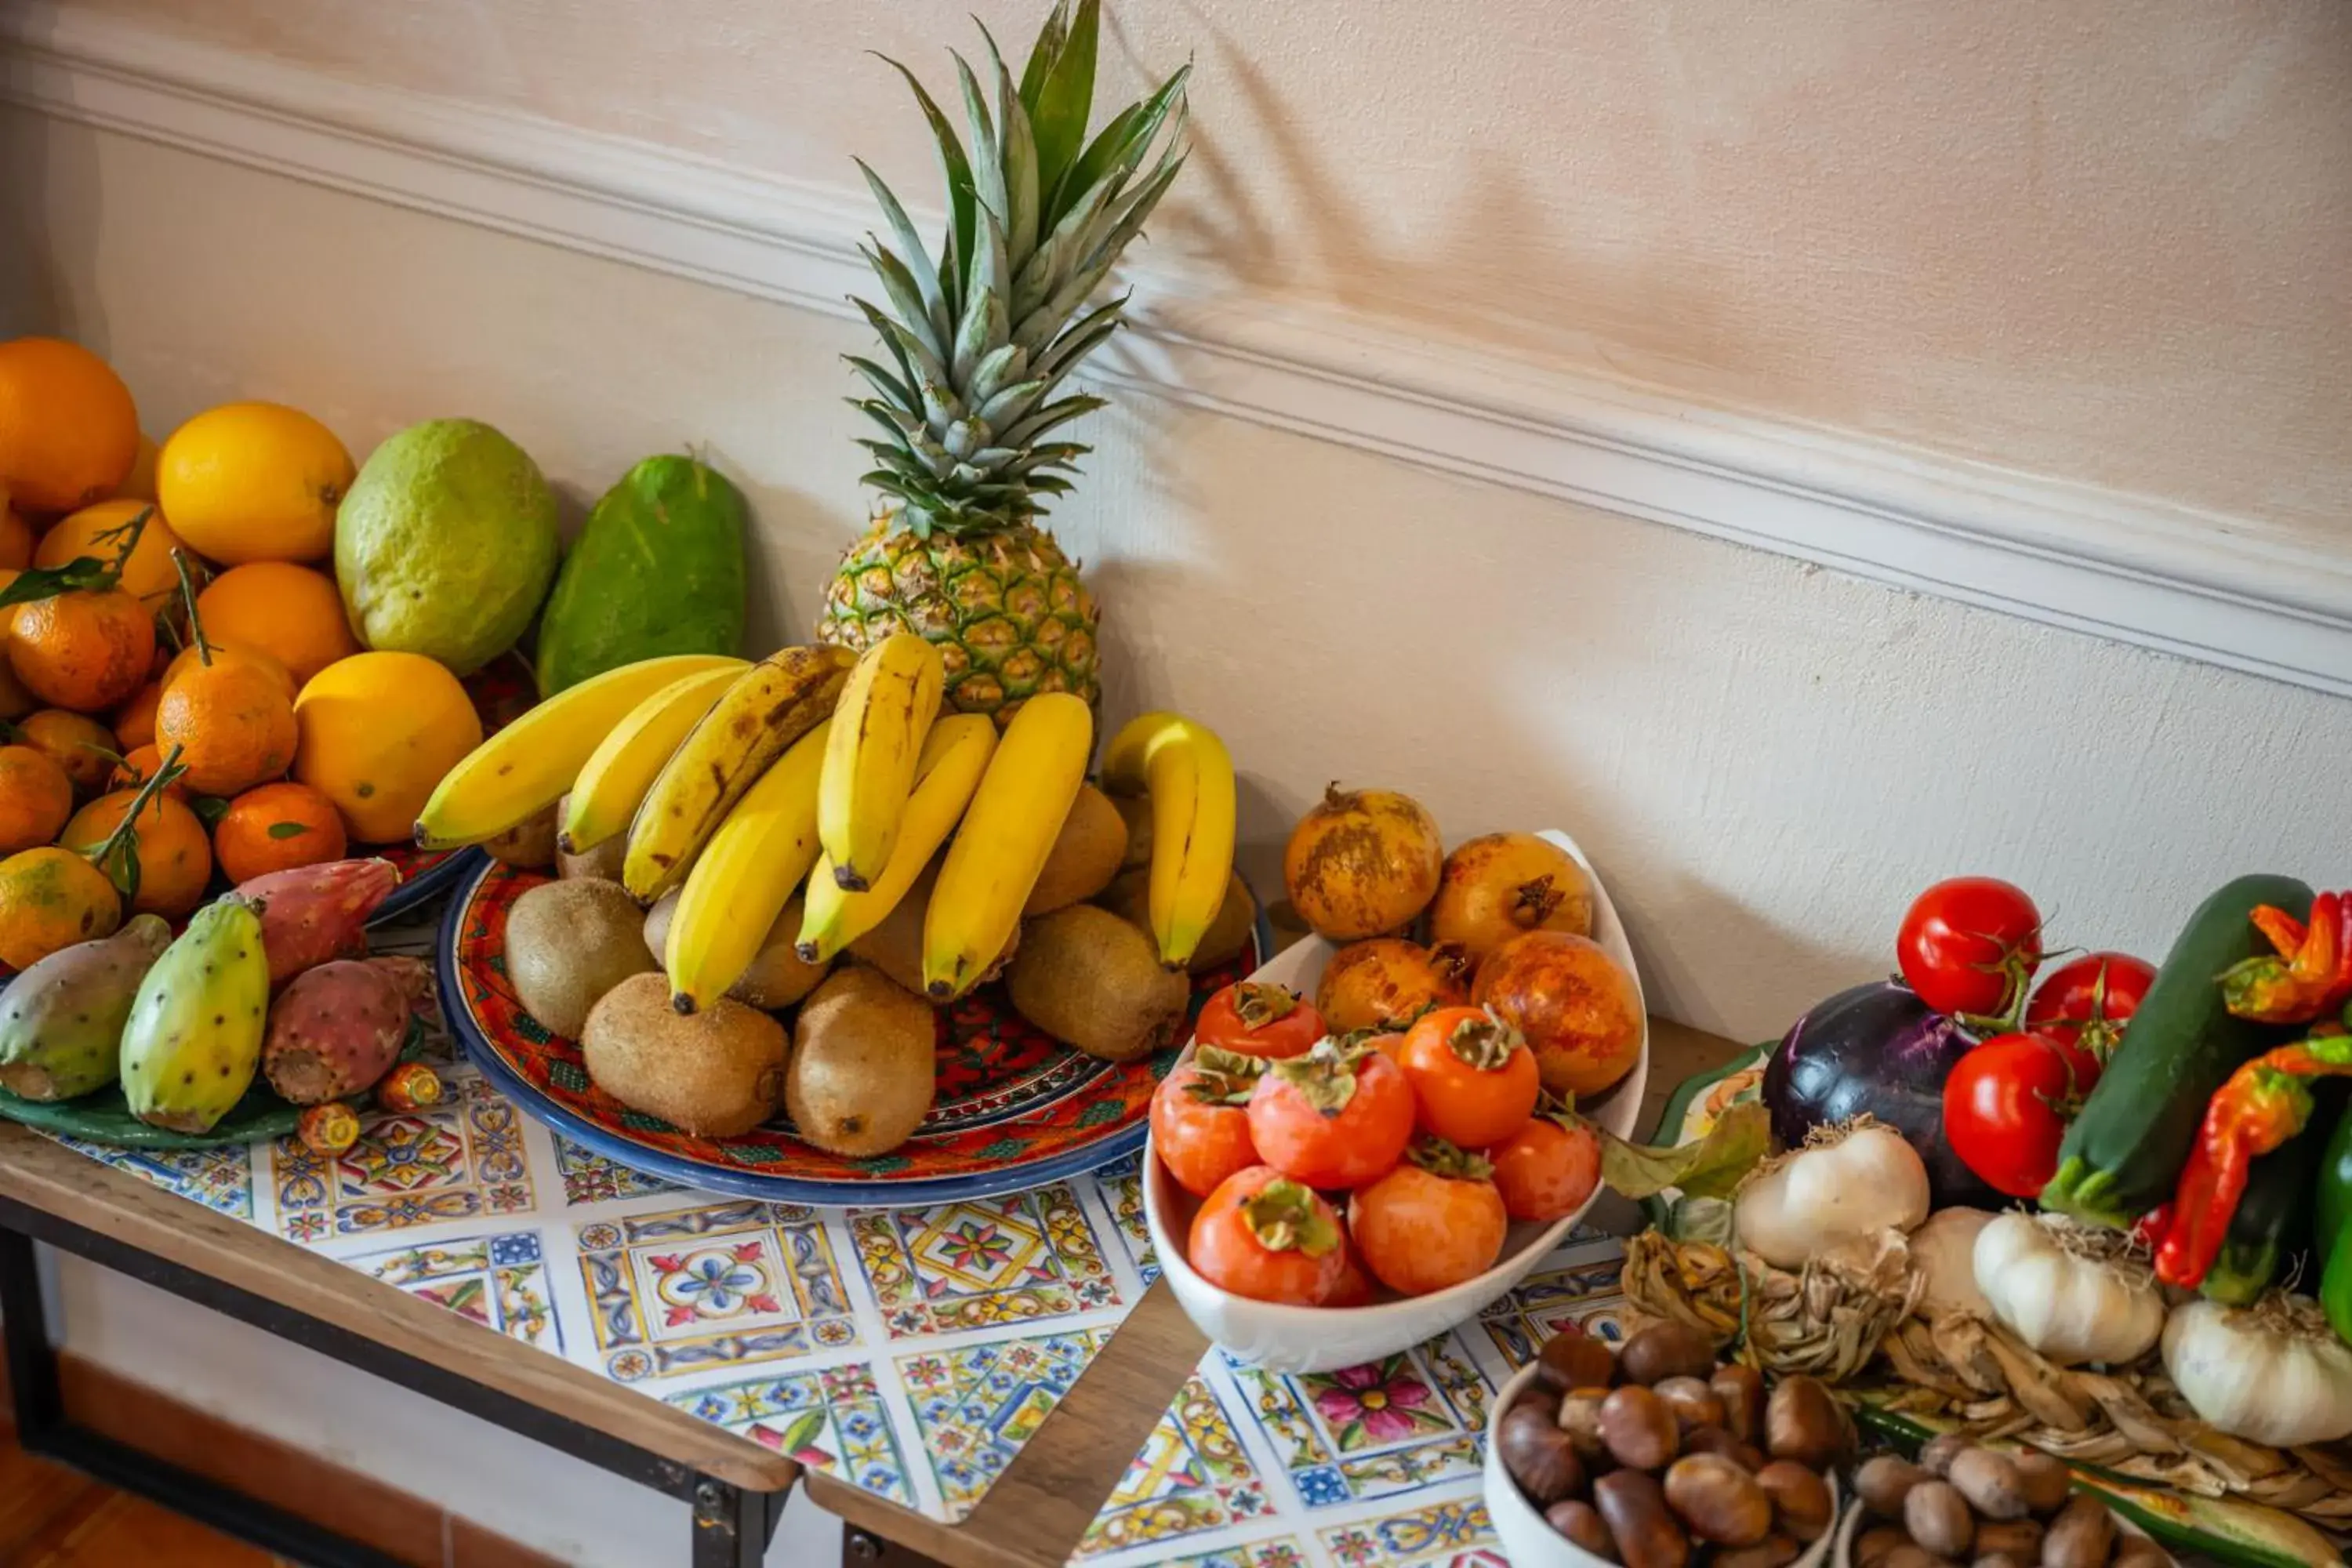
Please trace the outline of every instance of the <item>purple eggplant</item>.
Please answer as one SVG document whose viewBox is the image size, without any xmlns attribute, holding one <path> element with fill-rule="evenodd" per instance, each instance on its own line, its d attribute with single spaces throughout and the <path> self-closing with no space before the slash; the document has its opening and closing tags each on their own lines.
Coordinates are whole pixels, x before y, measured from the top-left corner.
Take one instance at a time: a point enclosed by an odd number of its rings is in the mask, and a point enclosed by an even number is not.
<svg viewBox="0 0 2352 1568">
<path fill-rule="evenodd" d="M 1945 1141 L 1942 1125 L 1942 1089 L 1951 1067 L 1976 1044 L 1949 1019 L 1930 1008 L 1907 988 L 1878 981 L 1837 994 L 1813 1006 L 1790 1027 L 1767 1066 L 1760 1090 L 1778 1144 L 1797 1148 L 1813 1126 L 1839 1122 L 1866 1113 L 1899 1132 L 1920 1155 L 1927 1169 L 1935 1207 L 1963 1205 L 2000 1209 L 2007 1201 L 1969 1170 Z"/>
</svg>

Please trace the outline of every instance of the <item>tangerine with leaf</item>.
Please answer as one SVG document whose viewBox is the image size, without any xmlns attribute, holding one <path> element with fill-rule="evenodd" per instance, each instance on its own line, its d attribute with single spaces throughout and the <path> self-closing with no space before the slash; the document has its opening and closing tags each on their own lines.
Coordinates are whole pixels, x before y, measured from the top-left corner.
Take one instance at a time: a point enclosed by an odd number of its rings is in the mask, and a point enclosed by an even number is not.
<svg viewBox="0 0 2352 1568">
<path fill-rule="evenodd" d="M 298 782 L 278 782 L 259 786 L 231 800 L 215 828 L 214 847 L 218 862 L 230 881 L 241 885 L 263 874 L 344 858 L 349 845 L 345 826 L 334 804 L 318 789 Z"/>
<path fill-rule="evenodd" d="M 156 647 L 152 609 L 121 585 L 123 568 L 139 546 L 153 510 L 148 507 L 120 526 L 96 535 L 94 541 L 112 552 L 108 559 L 80 554 L 59 565 L 23 571 L 0 592 L 0 608 L 16 605 L 9 631 L 8 658 L 15 677 L 33 695 L 53 706 L 86 712 L 111 708 L 130 698 L 144 682 Z"/>
<path fill-rule="evenodd" d="M 71 782 L 51 756 L 28 744 L 11 743 L 0 746 L 0 854 L 10 854 L 54 841 L 72 813 L 73 790 Z"/>
<path fill-rule="evenodd" d="M 0 858 L 0 963 L 20 971 L 65 947 L 112 934 L 121 922 L 124 900 L 139 896 L 142 874 L 137 846 L 136 819 L 176 774 L 176 755 L 131 798 L 122 818 L 105 839 L 85 851 L 47 844 Z"/>
<path fill-rule="evenodd" d="M 14 728 L 20 742 L 47 755 L 65 773 L 78 794 L 88 795 L 104 792 L 118 757 L 116 738 L 103 723 L 84 714 L 47 707 L 33 712 L 19 720 Z"/>
<path fill-rule="evenodd" d="M 129 823 L 130 843 L 138 868 L 134 892 L 130 895 L 129 910 L 176 919 L 193 911 L 202 900 L 212 872 L 213 854 L 203 826 L 189 806 L 171 791 L 177 771 L 161 766 L 139 788 L 116 790 L 87 804 L 68 824 L 59 841 L 68 849 L 89 851 L 106 842 Z M 147 784 L 157 784 L 154 793 L 147 793 Z"/>
<path fill-rule="evenodd" d="M 274 673 L 252 659 L 224 657 L 207 641 L 184 556 L 179 558 L 194 660 L 166 679 L 156 714 L 156 744 L 181 753 L 190 789 L 203 795 L 233 795 L 283 774 L 294 758 L 298 734 L 292 701 Z"/>
</svg>

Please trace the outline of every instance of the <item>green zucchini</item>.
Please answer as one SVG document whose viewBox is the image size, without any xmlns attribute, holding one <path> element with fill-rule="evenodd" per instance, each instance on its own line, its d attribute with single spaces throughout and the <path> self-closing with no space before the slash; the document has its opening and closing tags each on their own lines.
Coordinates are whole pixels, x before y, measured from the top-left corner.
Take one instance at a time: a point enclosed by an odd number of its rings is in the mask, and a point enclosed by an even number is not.
<svg viewBox="0 0 2352 1568">
<path fill-rule="evenodd" d="M 2323 1255 L 2327 1254 L 2340 1244 L 2348 1224 L 2352 1224 L 2352 1114 L 2340 1118 L 2323 1154 L 2315 1180 L 2314 1237 Z"/>
<path fill-rule="evenodd" d="M 2225 1234 L 2222 1245 L 2200 1288 L 2203 1295 L 2231 1306 L 2250 1306 L 2273 1282 L 2286 1273 L 2291 1258 L 2313 1256 L 2313 1215 L 2315 1177 L 2338 1121 L 2344 1102 L 2344 1081 L 2336 1079 L 2314 1085 L 2315 1111 L 2306 1127 L 2280 1148 L 2253 1161 L 2240 1201 Z M 2304 1276 L 2306 1289 L 2317 1276 L 2307 1266 Z M 2326 1254 L 2321 1250 L 2316 1256 L 2324 1265 Z"/>
<path fill-rule="evenodd" d="M 2059 1170 L 2041 1194 L 2041 1206 L 2120 1230 L 2170 1197 L 2210 1097 L 2240 1065 L 2298 1031 L 2256 1025 L 2228 1015 L 2218 978 L 2234 963 L 2273 951 L 2248 916 L 2256 906 L 2269 904 L 2307 920 L 2313 895 L 2310 887 L 2294 879 L 2257 874 L 2235 879 L 2209 898 L 2192 915 L 2123 1033 L 2121 1042 L 2061 1145 Z"/>
</svg>

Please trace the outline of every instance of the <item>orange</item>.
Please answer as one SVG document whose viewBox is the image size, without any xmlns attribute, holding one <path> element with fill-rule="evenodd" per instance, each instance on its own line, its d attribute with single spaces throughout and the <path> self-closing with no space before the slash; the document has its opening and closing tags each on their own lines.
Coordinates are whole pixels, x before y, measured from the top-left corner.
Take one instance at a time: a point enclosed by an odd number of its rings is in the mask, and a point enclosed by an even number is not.
<svg viewBox="0 0 2352 1568">
<path fill-rule="evenodd" d="M 10 854 L 54 841 L 72 812 L 72 784 L 52 758 L 28 744 L 0 745 L 0 854 Z"/>
<path fill-rule="evenodd" d="M 132 469 L 139 436 L 136 410 L 129 389 L 105 362 L 80 346 L 53 338 L 30 337 L 0 342 L 0 481 L 8 484 L 16 504 L 37 512 L 67 512 L 111 494 Z"/>
<path fill-rule="evenodd" d="M 198 415 L 174 431 L 163 445 L 157 466 L 158 496 L 180 535 L 209 559 L 231 564 L 260 561 L 307 561 L 323 558 L 331 552 L 337 507 L 356 475 L 352 458 L 331 430 L 307 414 L 272 403 L 248 402 L 226 405 Z"/>
<path fill-rule="evenodd" d="M 294 776 L 325 794 L 343 816 L 352 840 L 368 845 L 408 840 L 417 814 L 444 775 L 483 740 L 482 723 L 465 689 L 446 668 L 419 654 L 371 650 L 332 664 L 307 683 L 295 706 L 300 733 Z"/>
<path fill-rule="evenodd" d="M 122 703 L 145 684 L 154 648 L 154 623 L 151 610 L 121 589 L 77 590 L 25 604 L 17 609 L 8 640 L 8 658 L 15 675 L 28 691 L 50 705 L 90 713 Z"/>
<path fill-rule="evenodd" d="M 47 846 L 26 850 L 0 861 L 0 962 L 19 971 L 68 946 L 112 934 L 121 921 L 121 898 L 111 882 L 83 856 L 60 847 Z"/>
<path fill-rule="evenodd" d="M 288 782 L 262 785 L 236 797 L 215 826 L 214 847 L 220 866 L 232 883 L 241 884 L 265 873 L 343 858 L 348 846 L 347 830 L 333 803 L 308 784 Z"/>
<path fill-rule="evenodd" d="M 123 481 L 113 492 L 114 499 L 134 500 L 150 503 L 157 501 L 157 472 L 159 451 L 157 444 L 142 432 L 139 437 L 132 467 Z"/>
<path fill-rule="evenodd" d="M 131 912 L 152 912 L 173 919 L 190 912 L 201 902 L 212 872 L 212 853 L 202 826 L 189 807 L 166 790 L 152 797 L 142 810 L 132 831 L 140 872 L 138 887 L 130 902 Z M 68 822 L 60 842 L 66 848 L 85 852 L 101 845 L 122 821 L 136 797 L 136 790 L 119 790 L 89 802 Z"/>
<path fill-rule="evenodd" d="M 132 748 L 112 770 L 108 780 L 110 790 L 134 790 L 163 765 L 162 754 L 155 745 L 151 742 Z M 184 799 L 187 792 L 183 773 L 163 786 L 163 793 Z"/>
<path fill-rule="evenodd" d="M 299 689 L 286 667 L 272 654 L 237 643 L 208 638 L 207 642 L 213 664 L 245 664 L 262 669 L 291 701 Z M 156 684 L 168 690 L 182 676 L 203 661 L 196 647 L 190 646 L 170 658 Z"/>
<path fill-rule="evenodd" d="M 20 570 L 31 564 L 37 542 L 36 531 L 22 514 L 14 510 L 9 493 L 4 484 L 0 486 L 0 568 Z"/>
<path fill-rule="evenodd" d="M 231 795 L 282 774 L 293 760 L 298 732 L 292 706 L 271 673 L 253 662 L 217 659 L 191 665 L 167 683 L 157 710 L 155 745 L 166 756 L 179 747 L 189 789 L 198 794 Z"/>
<path fill-rule="evenodd" d="M 284 665 L 298 688 L 328 665 L 360 651 L 347 622 L 338 587 L 327 574 L 301 565 L 272 561 L 238 565 L 225 572 L 198 595 L 197 610 L 210 638 L 268 652 Z"/>
<path fill-rule="evenodd" d="M 162 690 L 161 680 L 150 680 L 112 715 L 111 727 L 121 748 L 135 748 L 150 744 L 154 739 L 154 717 Z"/>
<path fill-rule="evenodd" d="M 25 717 L 16 725 L 22 742 L 44 752 L 63 770 L 79 793 L 92 795 L 103 791 L 115 762 L 116 739 L 104 725 L 84 715 L 56 709 L 42 709 Z"/>
<path fill-rule="evenodd" d="M 99 538 L 99 534 L 129 526 L 143 512 L 150 513 L 124 565 L 119 585 L 148 605 L 151 610 L 163 610 L 178 591 L 178 580 L 173 563 L 173 551 L 182 542 L 152 504 L 133 500 L 109 500 L 83 509 L 62 520 L 43 535 L 34 552 L 33 565 L 54 569 L 83 555 L 110 563 L 121 551 L 122 537 Z"/>
</svg>

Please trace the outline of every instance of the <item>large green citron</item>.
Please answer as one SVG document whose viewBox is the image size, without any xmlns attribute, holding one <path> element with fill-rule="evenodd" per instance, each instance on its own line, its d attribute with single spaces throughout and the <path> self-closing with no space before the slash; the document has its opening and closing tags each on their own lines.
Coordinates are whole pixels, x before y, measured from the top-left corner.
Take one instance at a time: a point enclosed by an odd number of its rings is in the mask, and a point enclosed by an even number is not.
<svg viewBox="0 0 2352 1568">
<path fill-rule="evenodd" d="M 383 441 L 369 457 L 338 510 L 334 553 L 336 574 L 352 626 L 368 648 L 424 654 L 464 677 L 516 643 L 548 592 L 558 553 L 556 500 L 535 462 L 502 433 L 479 421 L 444 418 L 413 426 Z"/>
</svg>

